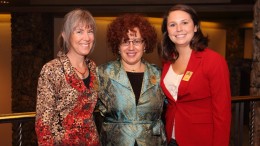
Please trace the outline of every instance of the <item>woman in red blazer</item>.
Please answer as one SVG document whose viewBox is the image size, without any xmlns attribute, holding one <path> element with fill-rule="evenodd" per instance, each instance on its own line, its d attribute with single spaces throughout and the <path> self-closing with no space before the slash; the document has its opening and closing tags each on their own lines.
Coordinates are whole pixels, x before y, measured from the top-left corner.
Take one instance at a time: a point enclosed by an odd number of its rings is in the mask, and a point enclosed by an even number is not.
<svg viewBox="0 0 260 146">
<path fill-rule="evenodd" d="M 162 57 L 165 61 L 163 68 L 161 83 L 161 86 L 168 99 L 166 114 L 166 132 L 169 145 L 190 146 L 228 146 L 230 137 L 231 109 L 231 100 L 229 76 L 228 66 L 224 58 L 217 53 L 207 48 L 208 42 L 208 38 L 203 35 L 200 27 L 200 23 L 197 15 L 193 8 L 186 5 L 175 5 L 170 9 L 165 17 L 164 16 L 162 27 L 163 36 L 162 45 L 160 52 Z"/>
</svg>

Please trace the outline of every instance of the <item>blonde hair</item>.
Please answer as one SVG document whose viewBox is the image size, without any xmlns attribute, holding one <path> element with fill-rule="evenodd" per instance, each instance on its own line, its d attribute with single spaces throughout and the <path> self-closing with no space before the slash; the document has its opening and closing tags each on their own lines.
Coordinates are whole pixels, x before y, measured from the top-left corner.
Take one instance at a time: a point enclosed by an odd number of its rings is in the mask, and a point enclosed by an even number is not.
<svg viewBox="0 0 260 146">
<path fill-rule="evenodd" d="M 80 9 L 75 9 L 66 14 L 63 20 L 61 31 L 58 38 L 58 46 L 60 50 L 66 54 L 69 50 L 70 45 L 71 45 L 69 40 L 70 40 L 71 35 L 75 28 L 76 27 L 81 24 L 83 24 L 92 29 L 93 29 L 94 33 L 94 37 L 95 37 L 96 31 L 96 24 L 94 19 L 92 15 L 89 11 Z M 94 41 L 93 45 L 91 49 L 91 53 L 93 51 L 95 44 L 95 38 Z"/>
</svg>

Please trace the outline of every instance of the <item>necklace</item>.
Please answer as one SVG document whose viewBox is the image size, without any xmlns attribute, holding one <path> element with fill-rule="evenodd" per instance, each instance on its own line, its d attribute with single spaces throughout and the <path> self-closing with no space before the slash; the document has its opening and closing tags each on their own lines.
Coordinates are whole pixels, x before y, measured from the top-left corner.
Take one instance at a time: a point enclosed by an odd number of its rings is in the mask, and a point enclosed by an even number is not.
<svg viewBox="0 0 260 146">
<path fill-rule="evenodd" d="M 84 72 L 80 72 L 77 68 L 73 67 L 73 69 L 74 69 L 84 77 L 85 74 L 87 70 L 87 68 L 85 68 Z"/>
<path fill-rule="evenodd" d="M 122 66 L 124 67 L 126 71 L 137 72 L 139 68 L 140 69 L 142 65 L 141 63 L 140 66 L 135 69 L 131 69 L 127 67 L 124 65 Z"/>
<path fill-rule="evenodd" d="M 131 69 L 125 66 L 124 67 L 126 71 L 128 71 L 135 72 L 136 70 L 135 69 Z"/>
</svg>

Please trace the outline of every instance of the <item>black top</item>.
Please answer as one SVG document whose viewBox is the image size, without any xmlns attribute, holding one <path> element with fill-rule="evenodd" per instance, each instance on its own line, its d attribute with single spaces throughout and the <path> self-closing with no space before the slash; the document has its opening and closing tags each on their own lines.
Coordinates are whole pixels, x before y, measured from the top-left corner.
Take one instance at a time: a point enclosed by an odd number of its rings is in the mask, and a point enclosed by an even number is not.
<svg viewBox="0 0 260 146">
<path fill-rule="evenodd" d="M 142 86 L 143 77 L 144 73 L 143 72 L 139 73 L 131 72 L 127 72 L 127 75 L 129 79 L 133 90 L 135 95 L 136 100 L 136 104 L 137 104 L 139 99 Z"/>
<path fill-rule="evenodd" d="M 83 79 L 83 81 L 86 87 L 89 88 L 90 80 L 90 73 L 89 76 L 87 78 Z"/>
</svg>

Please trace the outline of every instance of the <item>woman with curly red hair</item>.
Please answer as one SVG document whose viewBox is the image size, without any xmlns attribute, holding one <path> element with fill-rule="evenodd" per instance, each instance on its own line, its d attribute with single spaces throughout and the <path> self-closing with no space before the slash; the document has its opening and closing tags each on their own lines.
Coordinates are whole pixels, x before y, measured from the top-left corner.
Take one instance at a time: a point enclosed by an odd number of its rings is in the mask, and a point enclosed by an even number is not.
<svg viewBox="0 0 260 146">
<path fill-rule="evenodd" d="M 138 145 L 147 146 L 157 146 L 166 145 L 166 141 L 163 124 L 161 120 L 161 115 L 163 108 L 163 102 L 165 97 L 159 85 L 161 72 L 158 67 L 149 63 L 142 58 L 144 53 L 151 53 L 156 46 L 157 42 L 157 35 L 155 29 L 144 16 L 137 14 L 125 14 L 118 17 L 108 26 L 107 33 L 107 43 L 112 52 L 118 56 L 118 59 L 99 66 L 97 71 L 99 82 L 99 97 L 98 108 L 104 117 L 104 121 L 102 125 L 100 137 L 103 145 L 130 146 Z"/>
</svg>

